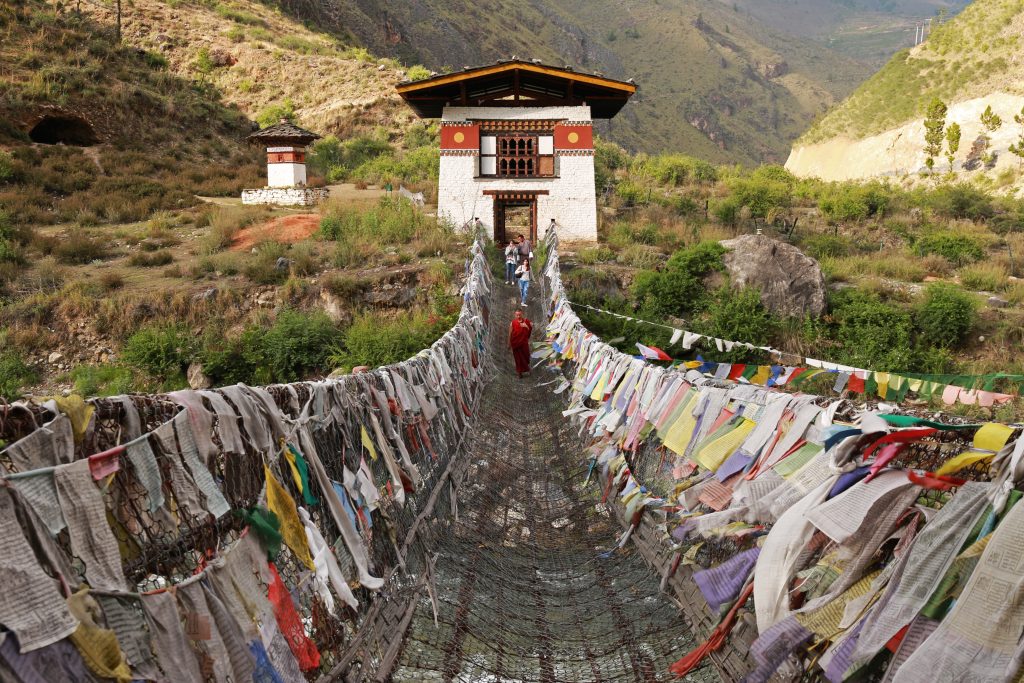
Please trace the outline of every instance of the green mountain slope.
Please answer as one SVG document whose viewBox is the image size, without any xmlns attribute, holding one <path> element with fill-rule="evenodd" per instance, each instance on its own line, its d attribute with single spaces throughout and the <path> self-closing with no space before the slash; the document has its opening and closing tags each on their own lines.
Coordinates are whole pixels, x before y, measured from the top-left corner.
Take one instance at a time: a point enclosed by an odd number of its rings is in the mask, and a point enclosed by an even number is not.
<svg viewBox="0 0 1024 683">
<path fill-rule="evenodd" d="M 435 70 L 481 64 L 513 55 L 636 79 L 642 89 L 632 104 L 602 132 L 630 148 L 643 151 L 680 150 L 716 161 L 753 163 L 784 160 L 790 142 L 826 107 L 852 90 L 870 69 L 816 43 L 792 39 L 727 6 L 699 0 L 676 0 L 613 2 L 609 0 L 423 0 L 391 4 L 376 0 L 336 0 L 326 3 L 281 0 L 282 9 L 333 31 L 353 35 L 375 53 L 396 57 L 408 63 L 420 62 Z"/>
<path fill-rule="evenodd" d="M 959 15 L 935 29 L 925 42 L 918 47 L 897 53 L 884 68 L 864 83 L 843 103 L 829 112 L 800 138 L 797 144 L 811 144 L 839 137 L 858 139 L 885 131 L 923 116 L 928 102 L 934 97 L 953 103 L 997 93 L 1024 94 L 1024 71 L 1020 57 L 1024 30 L 1024 0 L 976 0 Z"/>
<path fill-rule="evenodd" d="M 796 37 L 821 41 L 834 50 L 880 68 L 897 50 L 913 46 L 916 28 L 941 12 L 951 17 L 968 4 L 969 0 L 718 0 L 742 15 L 747 15 L 777 31 Z"/>
</svg>

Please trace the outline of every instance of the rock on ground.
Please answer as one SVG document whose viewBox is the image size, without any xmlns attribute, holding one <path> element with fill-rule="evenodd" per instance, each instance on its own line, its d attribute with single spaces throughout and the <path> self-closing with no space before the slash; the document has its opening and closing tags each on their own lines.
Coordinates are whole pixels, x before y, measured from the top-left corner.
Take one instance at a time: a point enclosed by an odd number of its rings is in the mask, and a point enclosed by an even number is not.
<svg viewBox="0 0 1024 683">
<path fill-rule="evenodd" d="M 749 286 L 760 290 L 762 304 L 775 315 L 793 317 L 811 316 L 818 317 L 826 312 L 826 286 L 824 277 L 817 261 L 807 256 L 794 246 L 774 239 L 765 235 L 745 235 L 721 242 L 729 251 L 724 257 L 724 262 L 734 287 L 739 288 Z"/>
</svg>

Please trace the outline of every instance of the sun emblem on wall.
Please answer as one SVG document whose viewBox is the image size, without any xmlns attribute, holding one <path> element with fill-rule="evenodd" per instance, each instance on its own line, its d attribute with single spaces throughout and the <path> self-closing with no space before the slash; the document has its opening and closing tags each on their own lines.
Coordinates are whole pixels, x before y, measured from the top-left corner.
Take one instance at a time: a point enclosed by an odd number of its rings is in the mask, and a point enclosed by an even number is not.
<svg viewBox="0 0 1024 683">
<path fill-rule="evenodd" d="M 465 138 L 465 134 L 460 131 L 454 134 L 453 138 L 456 143 L 460 143 L 464 142 Z"/>
<path fill-rule="evenodd" d="M 577 143 L 579 140 L 579 134 L 576 132 L 570 132 L 567 137 L 568 141 L 573 144 Z"/>
</svg>

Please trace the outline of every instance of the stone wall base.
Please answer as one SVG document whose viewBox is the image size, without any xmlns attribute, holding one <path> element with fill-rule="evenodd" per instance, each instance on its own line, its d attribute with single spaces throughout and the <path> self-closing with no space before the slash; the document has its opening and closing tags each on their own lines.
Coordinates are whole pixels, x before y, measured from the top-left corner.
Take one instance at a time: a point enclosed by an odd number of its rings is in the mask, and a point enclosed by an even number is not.
<svg viewBox="0 0 1024 683">
<path fill-rule="evenodd" d="M 329 189 L 324 187 L 312 188 L 277 188 L 267 187 L 259 189 L 246 189 L 242 191 L 242 203 L 247 205 L 254 204 L 268 204 L 288 206 L 313 206 L 327 199 L 329 195 Z"/>
</svg>

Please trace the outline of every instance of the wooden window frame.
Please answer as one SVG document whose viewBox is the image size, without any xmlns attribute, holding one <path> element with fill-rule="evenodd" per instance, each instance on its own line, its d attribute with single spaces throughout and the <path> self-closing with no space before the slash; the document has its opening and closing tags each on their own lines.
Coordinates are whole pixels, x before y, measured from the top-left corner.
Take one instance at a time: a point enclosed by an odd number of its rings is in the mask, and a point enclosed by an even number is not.
<svg viewBox="0 0 1024 683">
<path fill-rule="evenodd" d="M 501 179 L 531 179 L 556 177 L 556 169 L 554 154 L 540 155 L 540 137 L 552 135 L 548 132 L 499 130 L 501 131 L 481 131 L 481 142 L 484 137 L 494 137 L 494 154 L 485 154 L 481 145 L 481 149 L 478 172 L 479 177 Z M 486 159 L 494 159 L 494 173 L 484 173 L 483 168 Z M 541 167 L 547 167 L 545 173 L 541 173 Z"/>
</svg>

